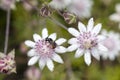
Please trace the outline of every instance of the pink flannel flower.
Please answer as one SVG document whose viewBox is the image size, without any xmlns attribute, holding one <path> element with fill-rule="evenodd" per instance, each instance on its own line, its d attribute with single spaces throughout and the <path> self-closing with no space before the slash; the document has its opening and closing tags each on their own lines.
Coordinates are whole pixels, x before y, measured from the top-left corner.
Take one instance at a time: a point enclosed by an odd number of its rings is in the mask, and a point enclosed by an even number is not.
<svg viewBox="0 0 120 80">
<path fill-rule="evenodd" d="M 35 42 L 29 40 L 25 41 L 25 44 L 30 47 L 33 48 L 28 52 L 28 56 L 33 57 L 29 60 L 28 65 L 34 65 L 38 60 L 39 62 L 39 66 L 42 70 L 45 66 L 46 64 L 48 68 L 50 71 L 53 71 L 54 67 L 53 61 L 51 60 L 53 60 L 59 63 L 63 63 L 63 62 L 62 58 L 56 53 L 64 53 L 66 52 L 66 48 L 60 45 L 62 44 L 67 41 L 65 40 L 67 39 L 61 38 L 60 38 L 56 40 L 57 36 L 56 33 L 53 33 L 48 36 L 48 31 L 45 27 L 42 31 L 42 38 L 40 35 L 36 34 L 33 35 L 34 40 Z"/>
<path fill-rule="evenodd" d="M 0 52 L 0 72 L 3 73 L 9 74 L 12 73 L 16 73 L 16 68 L 15 59 L 14 61 L 15 53 L 13 49 L 8 55 L 6 55 Z"/>
<path fill-rule="evenodd" d="M 68 32 L 74 36 L 74 38 L 72 38 L 67 42 L 72 45 L 67 48 L 68 51 L 72 51 L 76 50 L 75 57 L 77 58 L 82 56 L 83 55 L 84 55 L 84 59 L 86 64 L 89 65 L 90 65 L 91 61 L 91 55 L 97 59 L 98 60 L 100 59 L 100 55 L 98 51 L 100 50 L 103 51 L 107 51 L 107 48 L 103 46 L 100 42 L 104 39 L 104 36 L 100 35 L 98 35 L 101 29 L 102 25 L 101 24 L 97 24 L 94 28 L 93 25 L 94 27 L 94 22 L 92 17 L 88 22 L 88 24 L 86 28 L 84 24 L 80 22 L 78 23 L 78 27 L 79 31 L 78 31 L 74 28 L 70 28 L 69 27 Z"/>
<path fill-rule="evenodd" d="M 106 36 L 106 38 L 102 41 L 102 45 L 104 45 L 107 49 L 108 47 L 108 51 L 106 52 L 100 52 L 103 59 L 107 59 L 108 58 L 113 61 L 113 59 L 114 61 L 116 57 L 119 56 L 120 48 L 120 34 L 118 33 L 116 33 L 112 31 L 108 32 L 104 30 L 102 31 L 102 35 Z"/>
</svg>

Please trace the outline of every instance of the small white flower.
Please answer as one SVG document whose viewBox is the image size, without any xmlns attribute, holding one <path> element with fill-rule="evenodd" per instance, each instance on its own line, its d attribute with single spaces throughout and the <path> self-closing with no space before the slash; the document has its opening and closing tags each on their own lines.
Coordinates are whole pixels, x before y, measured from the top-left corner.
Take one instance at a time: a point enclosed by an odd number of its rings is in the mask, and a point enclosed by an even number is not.
<svg viewBox="0 0 120 80">
<path fill-rule="evenodd" d="M 102 44 L 109 50 L 107 52 L 101 53 L 101 55 L 103 58 L 104 59 L 110 58 L 108 59 L 113 60 L 114 60 L 117 55 L 118 57 L 120 50 L 120 34 L 119 33 L 115 33 L 111 31 L 109 32 L 108 32 L 104 30 L 103 32 L 102 30 L 102 34 L 107 37 L 106 39 L 102 41 Z"/>
<path fill-rule="evenodd" d="M 5 10 L 10 9 L 8 8 L 12 9 L 15 9 L 16 8 L 15 4 L 16 0 L 0 0 L 0 7 Z"/>
<path fill-rule="evenodd" d="M 91 15 L 91 10 L 93 3 L 93 1 L 91 0 L 72 0 L 71 4 L 67 7 L 67 10 L 72 13 L 73 13 L 80 18 L 89 18 Z"/>
<path fill-rule="evenodd" d="M 61 10 L 62 9 L 66 8 L 71 2 L 71 0 L 52 0 L 49 4 L 52 8 Z"/>
<path fill-rule="evenodd" d="M 35 42 L 33 42 L 29 40 L 25 41 L 25 44 L 30 47 L 33 48 L 28 52 L 28 56 L 33 57 L 29 60 L 28 65 L 34 65 L 39 59 L 39 66 L 42 70 L 45 66 L 46 64 L 48 68 L 50 71 L 53 71 L 54 67 L 53 61 L 51 60 L 53 60 L 59 63 L 63 63 L 63 61 L 59 55 L 56 53 L 64 53 L 66 52 L 66 48 L 62 46 L 59 45 L 64 44 L 62 43 L 66 42 L 66 39 L 62 38 L 59 38 L 57 41 L 56 38 L 57 37 L 56 33 L 53 33 L 48 36 L 48 31 L 45 27 L 42 31 L 42 37 L 37 34 L 34 34 L 33 37 Z"/>
<path fill-rule="evenodd" d="M 68 51 L 72 51 L 76 50 L 75 56 L 76 58 L 80 57 L 84 54 L 85 63 L 88 65 L 90 65 L 91 61 L 91 55 L 97 59 L 98 61 L 100 58 L 100 54 L 99 56 L 98 50 L 106 51 L 108 49 L 106 48 L 101 44 L 100 45 L 100 40 L 101 42 L 104 38 L 104 36 L 100 35 L 97 34 L 100 32 L 102 26 L 100 25 L 102 24 L 97 24 L 93 29 L 94 23 L 93 18 L 91 18 L 88 22 L 87 28 L 86 29 L 85 25 L 80 22 L 78 23 L 78 27 L 79 31 L 78 31 L 74 28 L 70 28 L 68 29 L 69 33 L 73 35 L 75 37 L 73 38 L 72 38 L 67 42 L 72 45 L 67 48 Z"/>
</svg>

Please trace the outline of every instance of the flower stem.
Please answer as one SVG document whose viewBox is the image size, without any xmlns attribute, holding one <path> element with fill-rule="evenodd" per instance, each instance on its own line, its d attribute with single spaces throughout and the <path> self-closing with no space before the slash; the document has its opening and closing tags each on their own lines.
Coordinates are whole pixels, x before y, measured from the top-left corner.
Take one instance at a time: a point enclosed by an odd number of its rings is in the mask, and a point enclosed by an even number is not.
<svg viewBox="0 0 120 80">
<path fill-rule="evenodd" d="M 67 27 L 55 19 L 55 18 L 50 17 L 48 18 L 56 24 L 60 26 L 66 30 L 68 30 Z"/>
<path fill-rule="evenodd" d="M 73 78 L 72 66 L 71 68 L 71 63 L 67 55 L 63 55 L 65 56 L 63 57 L 65 62 L 66 76 L 65 80 L 71 80 L 72 76 Z"/>
<path fill-rule="evenodd" d="M 7 15 L 6 26 L 5 37 L 4 50 L 4 54 L 8 53 L 7 52 L 8 46 L 9 32 L 10 22 L 10 16 L 11 12 L 9 8 L 7 11 Z"/>
</svg>

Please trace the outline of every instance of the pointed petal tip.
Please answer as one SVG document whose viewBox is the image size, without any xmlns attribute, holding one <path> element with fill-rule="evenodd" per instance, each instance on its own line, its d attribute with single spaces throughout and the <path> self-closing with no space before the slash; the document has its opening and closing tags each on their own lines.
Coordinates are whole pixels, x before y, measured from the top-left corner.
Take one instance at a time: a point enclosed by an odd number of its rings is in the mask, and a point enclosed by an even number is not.
<svg viewBox="0 0 120 80">
<path fill-rule="evenodd" d="M 89 52 L 86 52 L 84 56 L 85 63 L 89 66 L 91 63 L 91 56 Z"/>
<path fill-rule="evenodd" d="M 52 60 L 50 58 L 47 62 L 47 66 L 50 71 L 53 72 L 54 68 L 54 65 Z"/>
<path fill-rule="evenodd" d="M 54 33 L 50 34 L 49 38 L 50 38 L 54 41 L 55 41 L 57 37 L 57 33 Z"/>
<path fill-rule="evenodd" d="M 89 19 L 93 21 L 95 19 L 92 17 Z"/>
<path fill-rule="evenodd" d="M 63 63 L 64 63 L 62 59 L 58 54 L 54 54 L 53 58 L 52 59 L 57 62 L 62 64 Z"/>
<path fill-rule="evenodd" d="M 91 62 L 90 63 L 86 63 L 88 67 L 89 65 L 90 67 Z"/>
<path fill-rule="evenodd" d="M 48 32 L 47 28 L 43 28 L 42 33 L 42 38 L 44 38 L 48 37 Z"/>
</svg>

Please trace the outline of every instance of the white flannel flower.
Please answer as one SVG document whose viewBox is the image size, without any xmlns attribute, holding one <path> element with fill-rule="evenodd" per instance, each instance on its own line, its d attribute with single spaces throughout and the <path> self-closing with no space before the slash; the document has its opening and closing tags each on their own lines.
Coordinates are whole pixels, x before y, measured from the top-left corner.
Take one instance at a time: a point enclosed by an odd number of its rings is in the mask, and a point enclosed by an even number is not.
<svg viewBox="0 0 120 80">
<path fill-rule="evenodd" d="M 73 13 L 80 18 L 89 18 L 91 15 L 91 10 L 93 3 L 93 1 L 91 0 L 72 0 L 71 4 L 67 7 L 67 10 L 72 13 Z"/>
<path fill-rule="evenodd" d="M 71 2 L 71 0 L 52 0 L 49 4 L 52 8 L 60 10 L 66 8 Z"/>
<path fill-rule="evenodd" d="M 115 33 L 111 31 L 109 32 L 108 32 L 104 30 L 103 32 L 102 30 L 102 34 L 106 36 L 107 38 L 102 41 L 102 44 L 109 50 L 106 52 L 101 52 L 101 57 L 102 55 L 103 59 L 107 59 L 108 58 L 113 61 L 116 57 L 117 56 L 119 55 L 120 49 L 120 34 L 119 33 Z"/>
<path fill-rule="evenodd" d="M 100 23 L 98 24 L 93 28 L 94 24 L 93 18 L 91 18 L 88 22 L 87 28 L 86 29 L 85 25 L 80 22 L 78 23 L 78 27 L 79 31 L 75 30 L 77 29 L 71 28 L 68 29 L 69 33 L 73 35 L 75 37 L 73 38 L 72 38 L 67 42 L 72 45 L 67 48 L 68 51 L 72 51 L 76 50 L 75 56 L 76 58 L 81 57 L 84 53 L 84 59 L 86 64 L 89 65 L 90 65 L 91 61 L 91 55 L 97 59 L 98 61 L 100 58 L 100 53 L 99 55 L 98 50 L 106 51 L 108 49 L 105 47 L 101 44 L 100 45 L 100 40 L 101 42 L 104 38 L 104 36 L 100 35 L 97 34 L 100 32 L 101 28 L 102 25 Z"/>
<path fill-rule="evenodd" d="M 16 8 L 15 4 L 16 0 L 0 0 L 0 7 L 5 10 L 10 9 L 8 8 L 12 9 L 15 9 Z"/>
<path fill-rule="evenodd" d="M 60 39 L 56 40 L 56 36 L 57 37 L 56 33 L 53 33 L 48 36 L 48 31 L 45 27 L 42 31 L 42 37 L 37 34 L 35 34 L 34 33 L 33 38 L 35 42 L 29 40 L 25 41 L 25 44 L 30 47 L 33 48 L 28 52 L 28 56 L 33 57 L 29 60 L 28 65 L 34 65 L 39 59 L 39 66 L 42 70 L 45 66 L 46 64 L 48 68 L 50 71 L 53 71 L 54 67 L 53 61 L 51 60 L 53 60 L 59 63 L 63 63 L 63 61 L 59 55 L 56 53 L 64 53 L 66 52 L 66 48 L 62 46 L 59 45 L 64 44 L 62 43 L 66 42 L 66 39 L 62 38 L 58 38 Z"/>
</svg>

